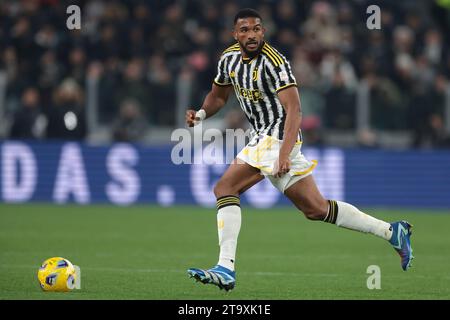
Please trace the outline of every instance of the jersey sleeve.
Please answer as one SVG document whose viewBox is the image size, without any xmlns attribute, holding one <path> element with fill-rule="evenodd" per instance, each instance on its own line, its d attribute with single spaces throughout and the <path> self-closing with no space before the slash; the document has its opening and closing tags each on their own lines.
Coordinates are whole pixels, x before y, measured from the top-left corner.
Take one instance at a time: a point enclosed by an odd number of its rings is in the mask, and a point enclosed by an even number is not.
<svg viewBox="0 0 450 320">
<path fill-rule="evenodd" d="M 227 57 L 223 55 L 222 55 L 218 63 L 217 69 L 217 73 L 215 77 L 213 83 L 219 86 L 227 86 L 232 84 L 229 75 L 227 71 Z"/>
<path fill-rule="evenodd" d="M 297 83 L 292 71 L 289 61 L 283 56 L 280 55 L 275 53 L 270 53 L 269 59 L 267 63 L 267 68 L 269 76 L 277 93 L 283 90 L 292 86 L 297 86 Z"/>
<path fill-rule="evenodd" d="M 277 93 L 289 87 L 293 86 L 297 86 L 297 83 L 295 78 L 292 72 L 292 70 L 289 62 L 286 59 L 285 63 L 280 65 L 279 67 L 278 76 L 274 79 L 276 80 L 276 84 L 275 88 Z"/>
</svg>

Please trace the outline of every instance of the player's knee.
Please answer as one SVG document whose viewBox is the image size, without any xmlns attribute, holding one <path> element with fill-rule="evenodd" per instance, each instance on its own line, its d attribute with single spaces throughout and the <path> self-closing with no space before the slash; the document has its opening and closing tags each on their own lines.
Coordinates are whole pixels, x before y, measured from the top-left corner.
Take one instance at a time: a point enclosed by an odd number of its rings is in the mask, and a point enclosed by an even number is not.
<svg viewBox="0 0 450 320">
<path fill-rule="evenodd" d="M 233 190 L 233 186 L 226 182 L 227 181 L 219 180 L 215 186 L 213 190 L 214 193 L 216 197 L 217 198 L 225 196 L 232 195 L 236 194 L 236 192 L 237 191 Z"/>
<path fill-rule="evenodd" d="M 213 191 L 214 193 L 216 198 L 220 197 L 221 195 L 222 197 L 222 187 L 220 183 L 220 181 L 214 186 Z"/>
</svg>

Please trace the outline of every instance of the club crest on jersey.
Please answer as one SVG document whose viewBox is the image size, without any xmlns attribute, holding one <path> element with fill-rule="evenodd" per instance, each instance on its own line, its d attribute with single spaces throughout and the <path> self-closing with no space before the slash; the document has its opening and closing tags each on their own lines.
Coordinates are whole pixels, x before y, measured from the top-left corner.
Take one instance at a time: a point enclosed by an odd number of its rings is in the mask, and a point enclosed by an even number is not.
<svg viewBox="0 0 450 320">
<path fill-rule="evenodd" d="M 252 79 L 254 81 L 256 81 L 258 77 L 258 68 L 255 68 L 254 72 L 253 70 Z"/>
<path fill-rule="evenodd" d="M 235 72 L 233 71 L 231 71 L 229 75 L 231 77 L 229 78 L 234 78 L 235 76 Z"/>
</svg>

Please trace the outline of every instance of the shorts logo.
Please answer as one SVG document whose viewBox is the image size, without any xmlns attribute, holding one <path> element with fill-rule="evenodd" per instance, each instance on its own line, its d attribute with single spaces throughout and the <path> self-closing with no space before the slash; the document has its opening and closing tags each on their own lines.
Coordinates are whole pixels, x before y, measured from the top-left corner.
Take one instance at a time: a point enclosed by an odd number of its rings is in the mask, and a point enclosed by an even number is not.
<svg viewBox="0 0 450 320">
<path fill-rule="evenodd" d="M 233 71 L 231 71 L 229 75 L 232 79 L 233 78 L 235 77 L 235 72 Z"/>
</svg>

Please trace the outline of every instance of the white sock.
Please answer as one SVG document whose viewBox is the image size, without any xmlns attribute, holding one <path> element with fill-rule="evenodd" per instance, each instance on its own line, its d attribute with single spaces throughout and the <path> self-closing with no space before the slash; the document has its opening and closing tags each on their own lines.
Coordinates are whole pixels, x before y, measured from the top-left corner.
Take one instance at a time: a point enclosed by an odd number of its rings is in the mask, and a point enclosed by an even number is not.
<svg viewBox="0 0 450 320">
<path fill-rule="evenodd" d="M 329 200 L 329 205 L 330 205 L 328 214 L 324 221 L 334 223 L 338 226 L 365 233 L 369 233 L 389 241 L 392 235 L 391 225 L 384 221 L 375 218 L 362 212 L 352 205 L 344 202 L 339 201 Z"/>
<path fill-rule="evenodd" d="M 220 251 L 218 264 L 230 270 L 234 271 L 237 242 L 241 224 L 241 212 L 239 198 L 234 196 L 225 196 L 227 197 L 222 197 L 217 200 L 218 214 L 217 213 L 218 233 Z"/>
</svg>

